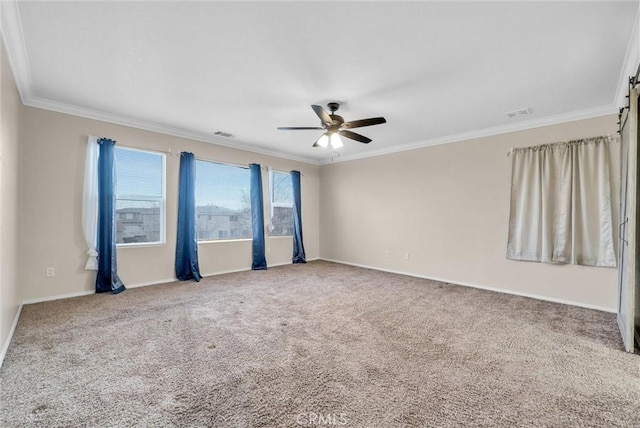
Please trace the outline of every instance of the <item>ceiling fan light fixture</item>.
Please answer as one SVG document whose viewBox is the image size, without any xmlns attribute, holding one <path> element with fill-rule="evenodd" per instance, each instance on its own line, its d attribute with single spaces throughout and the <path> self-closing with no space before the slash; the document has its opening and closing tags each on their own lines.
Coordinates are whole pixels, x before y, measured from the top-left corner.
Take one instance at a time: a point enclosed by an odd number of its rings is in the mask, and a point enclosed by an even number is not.
<svg viewBox="0 0 640 428">
<path fill-rule="evenodd" d="M 330 138 L 331 147 L 334 149 L 342 148 L 344 144 L 343 143 L 338 133 L 333 133 Z"/>
<path fill-rule="evenodd" d="M 327 148 L 329 143 L 329 138 L 327 134 L 325 133 L 319 138 L 317 142 L 318 146 L 322 147 L 323 148 Z"/>
</svg>

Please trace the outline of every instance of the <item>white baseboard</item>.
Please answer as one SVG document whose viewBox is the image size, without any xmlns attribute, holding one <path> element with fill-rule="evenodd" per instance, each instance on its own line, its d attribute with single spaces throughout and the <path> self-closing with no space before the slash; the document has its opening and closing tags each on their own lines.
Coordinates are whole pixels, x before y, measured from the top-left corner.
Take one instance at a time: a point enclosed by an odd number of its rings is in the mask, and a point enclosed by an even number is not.
<svg viewBox="0 0 640 428">
<path fill-rule="evenodd" d="M 23 304 L 20 304 L 14 318 L 13 322 L 6 340 L 3 345 L 2 350 L 0 354 L 0 367 L 1 369 L 5 357 L 12 339 L 22 310 Z"/>
<path fill-rule="evenodd" d="M 281 266 L 290 265 L 294 264 L 290 261 L 286 262 L 274 264 L 269 265 L 269 267 L 274 267 Z M 320 259 L 321 258 L 318 257 L 314 258 L 306 259 L 306 262 L 310 262 L 320 260 Z"/>
<path fill-rule="evenodd" d="M 175 278 L 169 278 L 171 279 L 166 279 L 151 281 L 136 283 L 131 284 L 127 283 L 125 283 L 125 287 L 128 289 L 133 288 L 145 287 L 147 286 L 163 284 L 168 283 L 175 282 L 179 281 Z"/>
<path fill-rule="evenodd" d="M 78 297 L 88 295 L 95 294 L 95 290 L 87 290 L 83 291 L 50 296 L 43 297 L 31 299 L 27 299 L 22 302 L 24 305 L 44 302 L 57 300 Z M 129 284 L 130 283 L 125 283 L 126 289 L 142 287 L 151 285 L 160 284 L 177 281 L 177 279 L 173 278 L 172 279 L 168 279 L 145 282 Z"/>
<path fill-rule="evenodd" d="M 476 284 L 446 279 L 389 269 L 382 268 L 366 265 L 325 258 L 319 258 L 322 260 L 335 263 L 349 265 L 374 270 L 431 280 L 490 291 L 536 299 L 546 301 L 574 306 L 601 311 L 611 313 L 616 313 L 617 311 L 611 308 L 577 302 L 561 299 L 545 296 L 492 287 Z"/>
<path fill-rule="evenodd" d="M 201 274 L 202 278 L 207 277 L 222 275 L 226 274 L 244 272 L 249 271 L 252 269 L 250 268 L 238 268 L 240 269 L 235 269 L 222 271 L 210 272 Z"/>
<path fill-rule="evenodd" d="M 214 273 L 206 273 L 202 274 L 202 277 L 206 277 L 226 274 L 242 272 L 250 271 L 252 269 L 249 267 L 245 268 L 242 268 L 231 270 L 212 272 Z M 287 262 L 269 264 L 268 267 L 275 267 L 289 265 L 293 263 L 289 261 Z M 307 259 L 307 262 L 322 260 L 318 257 L 310 259 Z"/>
<path fill-rule="evenodd" d="M 45 302 L 50 301 L 71 298 L 93 294 L 96 292 L 93 290 L 86 290 L 84 291 L 76 292 L 63 294 L 31 299 L 27 299 L 22 302 L 23 305 Z"/>
<path fill-rule="evenodd" d="M 44 302 L 70 298 L 94 294 L 95 290 L 87 290 L 83 291 L 43 297 L 23 300 L 22 304 L 25 305 Z M 166 279 L 143 282 L 135 283 L 125 283 L 125 288 L 135 288 L 168 283 L 179 281 L 175 278 Z M 249 266 L 248 268 L 243 268 L 202 274 L 203 277 L 213 276 L 232 273 L 242 272 L 252 270 Z M 272 264 L 268 267 L 273 267 L 293 264 L 290 262 L 284 262 L 282 263 Z M 309 259 L 306 261 L 313 261 L 320 260 L 320 258 L 315 258 Z"/>
</svg>

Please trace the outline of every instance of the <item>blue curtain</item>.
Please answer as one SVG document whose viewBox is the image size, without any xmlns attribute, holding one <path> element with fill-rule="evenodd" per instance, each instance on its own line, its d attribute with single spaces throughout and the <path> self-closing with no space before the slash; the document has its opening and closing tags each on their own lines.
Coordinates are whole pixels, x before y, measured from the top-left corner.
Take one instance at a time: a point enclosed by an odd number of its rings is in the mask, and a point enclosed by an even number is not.
<svg viewBox="0 0 640 428">
<path fill-rule="evenodd" d="M 301 195 L 300 172 L 295 170 L 290 172 L 292 181 L 293 197 L 293 222 L 294 226 L 293 237 L 293 256 L 292 261 L 294 264 L 299 263 L 306 263 L 306 258 L 303 243 L 301 211 Z"/>
<path fill-rule="evenodd" d="M 253 270 L 267 270 L 267 265 L 265 255 L 264 217 L 261 166 L 258 164 L 249 164 L 250 174 L 250 187 L 251 201 L 252 223 L 253 238 L 252 251 L 253 256 L 252 267 Z"/>
<path fill-rule="evenodd" d="M 195 186 L 195 158 L 193 154 L 188 152 L 182 152 L 180 159 L 177 233 L 175 267 L 176 277 L 182 281 L 192 279 L 196 281 L 200 281 L 201 277 L 199 270 L 197 246 L 196 217 Z"/>
<path fill-rule="evenodd" d="M 115 158 L 114 151 L 115 141 L 104 138 L 98 140 L 99 147 L 98 170 L 98 234 L 97 238 L 98 268 L 95 287 L 96 293 L 109 292 L 116 294 L 126 289 L 117 274 L 117 261 L 115 227 Z"/>
</svg>

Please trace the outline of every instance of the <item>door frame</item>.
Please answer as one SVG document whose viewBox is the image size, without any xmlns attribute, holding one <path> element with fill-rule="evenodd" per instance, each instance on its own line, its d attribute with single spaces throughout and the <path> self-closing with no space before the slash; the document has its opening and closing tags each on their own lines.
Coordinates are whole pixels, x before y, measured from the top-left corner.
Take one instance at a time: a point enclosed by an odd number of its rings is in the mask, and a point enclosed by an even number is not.
<svg viewBox="0 0 640 428">
<path fill-rule="evenodd" d="M 629 108 L 622 112 L 620 119 L 621 156 L 621 188 L 619 238 L 618 308 L 617 315 L 617 321 L 626 352 L 634 352 L 635 294 L 637 285 L 637 281 L 640 276 L 637 249 L 638 236 L 637 217 L 639 197 L 638 196 L 638 88 L 630 89 Z M 628 141 L 625 141 L 625 136 L 628 131 Z M 624 174 L 626 159 L 626 174 Z"/>
</svg>

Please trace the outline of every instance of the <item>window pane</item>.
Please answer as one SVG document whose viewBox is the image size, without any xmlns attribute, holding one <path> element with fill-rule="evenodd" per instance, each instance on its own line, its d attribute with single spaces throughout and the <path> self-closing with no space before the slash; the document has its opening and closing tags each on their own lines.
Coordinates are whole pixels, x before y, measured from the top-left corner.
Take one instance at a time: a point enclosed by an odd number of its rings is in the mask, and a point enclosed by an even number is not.
<svg viewBox="0 0 640 428">
<path fill-rule="evenodd" d="M 273 214 L 272 223 L 274 227 L 273 232 L 272 230 L 271 235 L 276 236 L 282 236 L 293 235 L 293 207 L 273 207 Z"/>
<path fill-rule="evenodd" d="M 292 182 L 290 174 L 286 173 L 277 172 L 273 171 L 273 187 L 272 192 L 273 202 L 277 204 L 286 204 L 290 205 L 293 203 L 293 199 Z"/>
<path fill-rule="evenodd" d="M 252 237 L 252 226 L 250 200 L 250 174 L 248 169 L 234 166 L 196 160 L 196 213 L 197 235 L 198 240 L 238 239 Z"/>
<path fill-rule="evenodd" d="M 163 209 L 164 155 L 157 153 L 148 152 L 116 147 L 115 152 L 116 178 L 116 240 L 117 244 L 136 243 L 155 243 L 163 241 L 164 232 Z"/>
<path fill-rule="evenodd" d="M 116 243 L 125 243 L 158 242 L 161 240 L 161 231 L 160 202 L 129 200 L 116 200 Z"/>
<path fill-rule="evenodd" d="M 272 208 L 273 216 L 271 221 L 274 228 L 269 234 L 273 236 L 284 236 L 293 235 L 293 211 L 292 207 L 293 201 L 293 195 L 291 174 L 273 171 L 272 186 L 271 192 L 272 198 Z"/>
<path fill-rule="evenodd" d="M 162 179 L 163 155 L 159 154 L 121 148 L 116 148 L 115 153 L 116 157 L 117 197 L 123 199 L 133 199 L 162 198 Z"/>
</svg>

